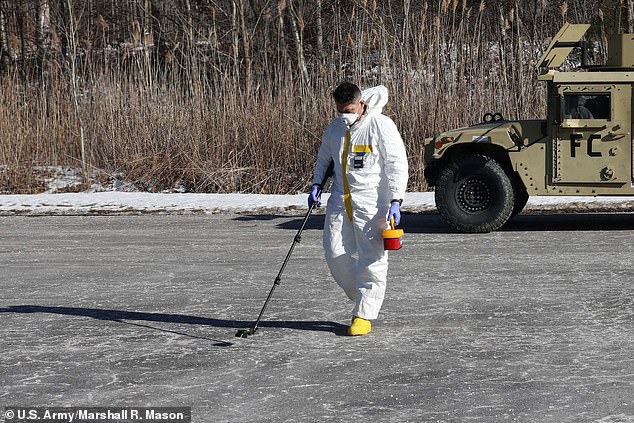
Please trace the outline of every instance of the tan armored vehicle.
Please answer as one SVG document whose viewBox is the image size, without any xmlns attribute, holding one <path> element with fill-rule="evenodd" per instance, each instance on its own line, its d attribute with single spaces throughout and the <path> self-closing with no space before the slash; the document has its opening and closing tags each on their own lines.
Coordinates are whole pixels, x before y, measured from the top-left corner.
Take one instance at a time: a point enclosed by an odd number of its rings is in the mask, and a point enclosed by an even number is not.
<svg viewBox="0 0 634 423">
<path fill-rule="evenodd" d="M 530 195 L 634 196 L 633 137 L 634 105 L 634 34 L 622 34 L 609 39 L 608 62 L 605 66 L 581 66 L 588 71 L 564 72 L 557 71 L 575 47 L 582 47 L 582 61 L 585 65 L 585 43 L 580 41 L 590 26 L 585 24 L 566 24 L 558 33 L 538 63 L 542 72 L 538 79 L 547 83 L 547 120 L 508 121 L 498 114 L 485 114 L 483 123 L 442 133 L 425 141 L 425 176 L 430 186 L 435 186 L 435 200 L 439 212 L 451 227 L 460 232 L 487 232 L 495 230 L 523 209 Z"/>
</svg>

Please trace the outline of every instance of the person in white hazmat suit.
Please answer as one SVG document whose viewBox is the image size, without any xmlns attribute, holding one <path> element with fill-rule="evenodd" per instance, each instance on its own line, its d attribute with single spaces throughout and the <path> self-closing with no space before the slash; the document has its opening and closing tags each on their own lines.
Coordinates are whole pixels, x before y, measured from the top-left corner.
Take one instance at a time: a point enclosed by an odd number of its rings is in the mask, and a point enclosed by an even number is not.
<svg viewBox="0 0 634 423">
<path fill-rule="evenodd" d="M 313 186 L 308 200 L 309 206 L 315 201 L 319 206 L 318 187 L 328 169 L 330 162 L 334 161 L 334 180 L 327 206 L 323 235 L 323 242 L 326 260 L 334 279 L 354 303 L 352 323 L 348 330 L 349 335 L 365 335 L 371 331 L 371 321 L 377 318 L 383 302 L 386 288 L 388 265 L 388 255 L 383 246 L 382 231 L 387 228 L 390 218 L 394 217 L 396 225 L 400 222 L 400 209 L 408 181 L 408 165 L 405 147 L 395 124 L 390 118 L 381 113 L 388 100 L 387 87 L 379 86 L 361 91 L 352 83 L 344 82 L 334 90 L 333 95 L 339 116 L 331 122 L 324 132 L 314 170 Z"/>
</svg>

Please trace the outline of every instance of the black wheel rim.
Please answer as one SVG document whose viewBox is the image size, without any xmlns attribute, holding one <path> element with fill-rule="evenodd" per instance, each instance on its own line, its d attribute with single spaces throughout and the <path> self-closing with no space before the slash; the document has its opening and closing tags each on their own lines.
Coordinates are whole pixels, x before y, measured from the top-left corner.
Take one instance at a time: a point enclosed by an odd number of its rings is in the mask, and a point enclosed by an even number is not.
<svg viewBox="0 0 634 423">
<path fill-rule="evenodd" d="M 456 192 L 456 201 L 460 208 L 465 211 L 471 213 L 476 213 L 487 209 L 491 203 L 491 193 L 488 185 L 482 179 L 475 177 L 471 177 L 462 182 L 459 186 Z"/>
</svg>

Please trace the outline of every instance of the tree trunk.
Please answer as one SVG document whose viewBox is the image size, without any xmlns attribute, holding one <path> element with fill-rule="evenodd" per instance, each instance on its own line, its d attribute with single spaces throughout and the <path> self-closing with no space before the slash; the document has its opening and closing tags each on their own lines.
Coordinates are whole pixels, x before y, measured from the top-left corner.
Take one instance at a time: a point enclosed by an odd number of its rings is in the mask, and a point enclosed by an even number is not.
<svg viewBox="0 0 634 423">
<path fill-rule="evenodd" d="M 213 47 L 215 64 L 220 70 L 223 66 L 223 62 L 221 54 L 221 48 L 219 40 L 218 31 L 218 27 L 216 19 L 217 11 L 216 13 L 216 8 L 212 8 L 211 19 L 212 23 L 211 28 L 211 43 Z"/>
<path fill-rule="evenodd" d="M 238 14 L 236 0 L 232 0 L 231 28 L 232 26 L 232 45 L 233 65 L 236 78 L 239 84 L 240 78 L 239 50 L 239 41 L 238 18 Z"/>
<path fill-rule="evenodd" d="M 304 55 L 303 43 L 302 36 L 296 22 L 295 15 L 296 14 L 293 8 L 293 0 L 288 0 L 289 18 L 291 25 L 296 46 L 298 59 L 298 65 L 305 84 L 308 85 L 309 81 L 309 78 L 305 60 Z"/>
<path fill-rule="evenodd" d="M 239 5 L 240 23 L 242 36 L 244 56 L 246 65 L 244 81 L 245 87 L 245 95 L 246 99 L 250 99 L 252 80 L 252 56 L 251 41 L 250 34 L 246 27 L 244 2 L 240 1 Z"/>
<path fill-rule="evenodd" d="M 286 42 L 286 38 L 284 26 L 284 11 L 286 7 L 286 0 L 278 0 L 277 8 L 278 26 L 278 51 L 281 51 L 281 59 L 285 67 L 287 76 L 292 75 L 292 71 L 289 58 L 288 60 L 288 47 Z"/>
<path fill-rule="evenodd" d="M 191 4 L 190 0 L 185 0 L 185 4 L 187 15 L 187 32 L 189 47 L 191 49 L 193 49 L 194 43 L 193 25 L 192 10 Z"/>
<path fill-rule="evenodd" d="M 6 20 L 4 10 L 4 1 L 0 5 L 0 73 L 8 70 L 10 54 L 8 43 L 8 39 L 6 29 Z"/>
<path fill-rule="evenodd" d="M 64 30 L 69 43 L 69 55 L 68 59 L 70 67 L 71 90 L 73 109 L 79 124 L 80 138 L 80 153 L 83 172 L 85 178 L 87 174 L 87 164 L 86 160 L 84 123 L 81 116 L 78 96 L 77 71 L 76 65 L 77 57 L 77 27 L 74 18 L 72 0 L 65 0 L 65 7 L 68 14 L 67 18 L 68 26 Z"/>
<path fill-rule="evenodd" d="M 627 29 L 627 33 L 634 33 L 634 0 L 626 0 L 626 7 Z"/>
<path fill-rule="evenodd" d="M 143 48 L 143 67 L 145 75 L 144 75 L 147 86 L 150 89 L 153 85 L 153 75 L 151 70 L 150 49 L 154 47 L 153 34 L 151 30 L 151 22 L 152 18 L 151 11 L 151 5 L 149 0 L 144 0 L 142 13 L 141 36 L 141 44 Z"/>
<path fill-rule="evenodd" d="M 26 83 L 27 69 L 26 39 L 26 34 L 25 13 L 24 6 L 22 2 L 16 2 L 16 16 L 17 30 L 19 35 L 20 43 L 20 61 L 21 63 L 20 72 L 24 82 Z"/>
<path fill-rule="evenodd" d="M 316 9 L 317 18 L 316 16 L 317 34 L 317 51 L 320 62 L 325 63 L 325 55 L 323 43 L 323 35 L 322 12 L 322 0 L 317 0 L 316 5 L 317 11 Z"/>
<path fill-rule="evenodd" d="M 143 21 L 143 43 L 145 47 L 149 46 L 153 46 L 154 42 L 154 35 L 152 31 L 152 19 L 153 21 L 152 13 L 152 9 L 150 0 L 144 0 Z"/>
<path fill-rule="evenodd" d="M 59 17 L 60 21 L 61 33 L 61 52 L 64 59 L 68 60 L 70 52 L 69 49 L 69 36 L 68 29 L 69 25 L 68 21 L 69 17 L 69 13 L 67 9 L 67 4 L 65 0 L 58 2 L 56 12 Z"/>
<path fill-rule="evenodd" d="M 48 0 L 36 0 L 37 26 L 37 61 L 39 69 L 43 77 L 47 70 L 47 64 L 51 41 L 50 6 Z"/>
</svg>

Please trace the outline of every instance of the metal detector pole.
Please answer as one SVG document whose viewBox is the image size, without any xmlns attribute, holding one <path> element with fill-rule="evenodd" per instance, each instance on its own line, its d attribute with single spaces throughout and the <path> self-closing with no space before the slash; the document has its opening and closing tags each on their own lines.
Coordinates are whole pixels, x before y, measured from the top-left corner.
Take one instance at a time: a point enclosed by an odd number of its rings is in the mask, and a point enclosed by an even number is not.
<svg viewBox="0 0 634 423">
<path fill-rule="evenodd" d="M 301 242 L 301 235 L 312 212 L 316 204 L 314 201 L 309 208 L 307 213 L 304 218 L 300 227 L 294 238 L 293 242 L 279 271 L 274 281 L 274 283 L 256 320 L 252 328 L 239 329 L 235 336 L 245 338 L 256 333 L 260 322 L 268 306 L 270 300 L 276 287 L 281 284 L 281 277 L 296 245 Z M 334 166 L 332 160 L 321 183 L 317 192 L 317 198 L 321 195 L 329 177 L 333 174 Z"/>
</svg>

